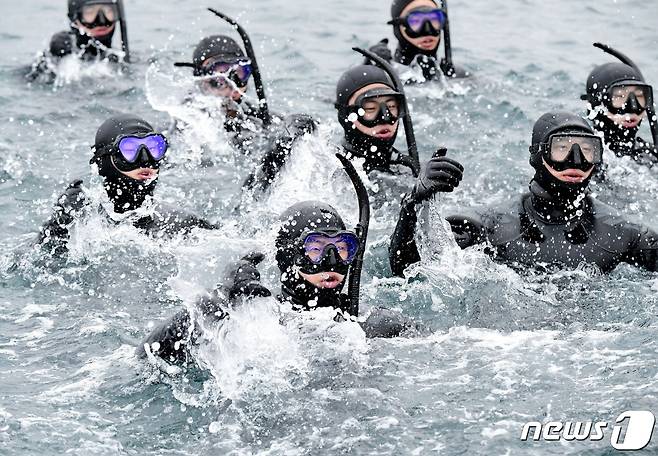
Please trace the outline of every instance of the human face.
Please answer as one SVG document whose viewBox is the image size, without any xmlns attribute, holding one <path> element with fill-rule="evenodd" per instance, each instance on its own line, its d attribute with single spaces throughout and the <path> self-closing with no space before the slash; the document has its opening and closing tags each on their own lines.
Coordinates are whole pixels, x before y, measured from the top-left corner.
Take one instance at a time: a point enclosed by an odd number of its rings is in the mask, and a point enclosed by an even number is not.
<svg viewBox="0 0 658 456">
<path fill-rule="evenodd" d="M 406 40 L 413 45 L 418 48 L 425 51 L 433 51 L 438 48 L 440 41 L 440 36 L 435 37 L 433 36 L 426 36 L 415 38 L 411 38 L 405 31 L 405 26 L 400 26 L 401 33 L 405 40 Z M 437 8 L 438 4 L 431 0 L 414 0 L 404 9 L 400 15 L 400 17 L 404 17 L 414 10 L 422 7 Z"/>
<path fill-rule="evenodd" d="M 307 274 L 299 272 L 300 276 L 305 280 L 310 283 L 315 287 L 319 289 L 335 289 L 342 285 L 346 276 L 335 272 L 322 272 L 314 274 Z"/>
<path fill-rule="evenodd" d="M 392 124 L 377 125 L 373 127 L 367 127 L 357 120 L 353 122 L 357 130 L 367 135 L 381 139 L 387 140 L 396 136 L 399 124 L 399 120 Z M 370 114 L 376 117 L 379 103 L 386 103 L 388 108 L 394 116 L 399 116 L 400 108 L 395 97 L 382 96 L 371 99 L 364 104 L 365 117 Z M 388 88 L 386 85 L 378 83 L 368 85 L 360 89 L 352 95 L 347 103 L 352 106 L 361 95 L 373 89 Z"/>
<path fill-rule="evenodd" d="M 240 101 L 246 90 L 246 81 L 244 87 L 238 87 L 232 80 L 223 80 L 218 85 L 217 80 L 213 81 L 205 79 L 200 82 L 202 92 L 206 94 L 229 99 L 236 102 Z M 211 65 L 216 58 L 212 57 L 203 62 L 202 68 Z M 211 77 L 212 73 L 207 75 Z"/>
</svg>

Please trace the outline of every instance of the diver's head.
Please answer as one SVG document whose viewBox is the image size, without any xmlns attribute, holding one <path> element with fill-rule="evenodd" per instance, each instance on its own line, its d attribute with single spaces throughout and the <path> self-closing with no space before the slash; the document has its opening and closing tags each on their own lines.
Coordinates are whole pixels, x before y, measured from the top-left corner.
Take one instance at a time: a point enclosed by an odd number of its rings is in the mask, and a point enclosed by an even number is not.
<svg viewBox="0 0 658 456">
<path fill-rule="evenodd" d="M 235 101 L 239 101 L 246 90 L 248 82 L 252 73 L 252 64 L 236 41 L 225 35 L 214 35 L 202 39 L 194 51 L 192 64 L 178 64 L 193 67 L 194 76 L 201 78 L 198 86 L 206 94 L 229 98 Z"/>
<path fill-rule="evenodd" d="M 404 115 L 403 108 L 403 95 L 396 90 L 394 84 L 386 72 L 378 67 L 370 65 L 360 65 L 345 72 L 341 77 L 337 85 L 335 106 L 338 112 L 338 120 L 344 130 L 346 142 L 369 160 L 374 162 L 381 161 L 383 165 L 387 165 L 397 134 L 400 118 Z"/>
<path fill-rule="evenodd" d="M 116 29 L 116 24 L 120 19 L 119 10 L 115 0 L 68 0 L 68 15 L 71 25 L 79 34 L 88 36 L 98 40 L 110 48 L 112 37 Z"/>
<path fill-rule="evenodd" d="M 168 148 L 168 143 L 164 136 L 156 132 L 148 122 L 134 115 L 124 114 L 112 117 L 104 122 L 98 129 L 95 140 L 95 144 L 92 149 L 94 153 L 90 163 L 98 165 L 98 174 L 103 177 L 105 189 L 115 206 L 116 212 L 124 212 L 141 206 L 147 196 L 152 195 L 156 185 L 160 166 Z"/>
<path fill-rule="evenodd" d="M 584 100 L 588 101 L 590 118 L 595 119 L 595 127 L 606 133 L 616 130 L 626 130 L 633 131 L 631 140 L 634 137 L 649 104 L 653 102 L 652 88 L 644 82 L 642 75 L 634 68 L 619 61 L 598 66 L 588 76 L 586 87 L 586 94 L 580 97 Z"/>
<path fill-rule="evenodd" d="M 447 19 L 445 12 L 440 1 L 428 0 L 394 0 L 391 9 L 392 20 L 388 23 L 394 26 L 394 33 L 402 48 L 412 46 L 420 54 L 435 56 L 439 47 L 442 31 Z"/>
<path fill-rule="evenodd" d="M 346 230 L 344 222 L 334 208 L 324 203 L 313 201 L 306 201 L 292 206 L 281 215 L 281 226 L 276 241 L 276 260 L 281 273 L 282 288 L 285 294 L 304 307 L 336 307 L 340 305 L 339 297 L 351 264 L 356 257 L 359 247 L 359 240 L 354 232 Z"/>
<path fill-rule="evenodd" d="M 595 135 L 593 130 L 586 120 L 579 116 L 564 112 L 549 112 L 540 117 L 534 125 L 530 150 L 530 163 L 536 171 L 534 180 L 553 196 L 561 196 L 569 197 L 584 190 L 587 186 L 596 167 L 602 163 L 603 145 L 599 136 Z"/>
</svg>

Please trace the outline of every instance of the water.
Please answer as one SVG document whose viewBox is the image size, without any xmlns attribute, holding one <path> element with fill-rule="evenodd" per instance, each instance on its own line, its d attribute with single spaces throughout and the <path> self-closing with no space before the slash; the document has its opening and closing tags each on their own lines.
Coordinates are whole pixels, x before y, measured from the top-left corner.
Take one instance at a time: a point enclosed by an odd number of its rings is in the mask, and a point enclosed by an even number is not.
<svg viewBox="0 0 658 456">
<path fill-rule="evenodd" d="M 339 138 L 332 102 L 335 82 L 346 66 L 361 60 L 349 48 L 376 42 L 387 34 L 387 7 L 377 2 L 243 2 L 242 6 L 214 5 L 241 20 L 256 44 L 272 108 L 284 113 L 309 112 L 324 123 L 319 138 L 307 138 L 292 161 L 300 173 L 290 173 L 241 220 L 232 215 L 240 183 L 251 167 L 249 160 L 232 151 L 221 134 L 167 97 L 185 88 L 184 72 L 170 70 L 172 61 L 187 60 L 200 37 L 230 30 L 193 1 L 127 2 L 135 64 L 122 74 L 104 66 L 68 68 L 56 87 L 28 86 L 20 74 L 53 33 L 65 28 L 64 5 L 38 0 L 27 3 L 4 2 L 0 71 L 1 134 L 0 139 L 0 242 L 5 252 L 0 264 L 0 455 L 383 454 L 492 455 L 613 454 L 609 442 L 527 443 L 518 439 L 525 421 L 613 420 L 626 409 L 658 411 L 656 276 L 623 265 L 607 277 L 586 268 L 549 275 L 497 266 L 477 250 L 461 252 L 444 245 L 445 261 L 429 261 L 410 272 L 427 278 L 406 283 L 388 276 L 387 244 L 397 216 L 399 195 L 411 185 L 409 178 L 371 178 L 366 183 L 375 196 L 363 291 L 364 307 L 382 303 L 414 317 L 431 329 L 428 336 L 367 341 L 355 323 L 334 324 L 328 314 L 297 315 L 267 299 L 234 310 L 230 324 L 208 329 L 209 341 L 195 354 L 203 369 L 166 374 L 133 356 L 134 344 L 153 326 L 217 282 L 226 263 L 247 250 L 262 249 L 268 256 L 262 268 L 265 283 L 273 287 L 278 279 L 271 249 L 276 214 L 298 200 L 319 196 L 339 207 L 350 225 L 356 222 L 357 204 L 327 142 Z M 526 158 L 532 122 L 543 113 L 557 108 L 583 112 L 579 97 L 593 65 L 611 60 L 590 45 L 594 41 L 608 42 L 634 57 L 651 83 L 658 81 L 658 51 L 653 2 L 603 1 L 476 1 L 451 3 L 455 60 L 478 75 L 472 82 L 410 89 L 409 93 L 423 160 L 441 144 L 466 165 L 465 182 L 456 193 L 442 198 L 440 210 L 502 202 L 524 190 L 531 172 Z M 165 242 L 148 239 L 130 227 L 109 227 L 97 216 L 76 228 L 69 262 L 51 265 L 28 247 L 57 196 L 73 178 L 89 177 L 89 147 L 96 129 L 110 114 L 126 111 L 141 114 L 163 129 L 169 126 L 169 115 L 190 116 L 191 129 L 173 139 L 172 167 L 163 172 L 157 197 L 225 224 L 220 232 Z M 641 169 L 624 160 L 612 159 L 609 183 L 596 189 L 597 195 L 643 223 L 655 223 L 658 180 L 653 171 Z M 642 453 L 658 453 L 655 442 Z"/>
</svg>

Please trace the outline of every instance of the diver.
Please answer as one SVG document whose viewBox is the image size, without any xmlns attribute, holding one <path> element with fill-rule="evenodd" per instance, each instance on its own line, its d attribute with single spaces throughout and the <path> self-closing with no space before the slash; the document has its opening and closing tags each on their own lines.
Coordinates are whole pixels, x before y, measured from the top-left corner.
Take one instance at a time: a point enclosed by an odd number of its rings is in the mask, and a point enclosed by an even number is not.
<svg viewBox="0 0 658 456">
<path fill-rule="evenodd" d="M 107 59 L 114 62 L 122 61 L 129 62 L 130 58 L 125 10 L 123 6 L 123 0 L 68 0 L 68 17 L 70 25 L 70 30 L 57 33 L 51 39 L 48 50 L 40 54 L 27 77 L 32 80 L 42 77 L 52 81 L 56 75 L 54 69 L 58 61 L 63 57 L 73 54 L 86 61 Z M 117 29 L 118 22 L 121 35 L 121 49 L 114 49 L 113 44 L 113 38 Z"/>
<path fill-rule="evenodd" d="M 277 297 L 279 302 L 289 304 L 295 311 L 311 311 L 318 308 L 331 308 L 336 310 L 335 321 L 340 322 L 359 316 L 359 295 L 361 271 L 367 236 L 370 210 L 366 190 L 354 169 L 346 158 L 339 157 L 355 186 L 359 198 L 360 220 L 355 230 L 347 230 L 342 218 L 334 208 L 322 202 L 307 201 L 296 204 L 284 211 L 280 218 L 280 226 L 275 242 L 275 257 L 280 273 L 281 290 Z M 260 283 L 260 274 L 256 266 L 265 258 L 263 254 L 253 253 L 244 257 L 236 264 L 229 268 L 224 282 L 213 291 L 198 299 L 193 311 L 183 310 L 154 329 L 137 349 L 139 356 L 144 357 L 153 354 L 169 362 L 181 363 L 189 361 L 189 347 L 197 344 L 200 338 L 199 328 L 207 323 L 218 322 L 228 317 L 230 305 L 239 305 L 244 298 L 271 296 L 271 291 Z M 405 334 L 412 334 L 422 329 L 416 323 L 396 312 L 378 307 L 373 310 L 365 321 L 360 323 L 367 337 L 394 337 Z M 347 293 L 342 290 L 349 281 Z"/>
<path fill-rule="evenodd" d="M 377 65 L 358 65 L 342 74 L 336 86 L 336 97 L 334 105 L 339 123 L 343 129 L 342 154 L 350 158 L 363 158 L 363 168 L 366 173 L 375 171 L 401 175 L 406 167 L 416 177 L 420 167 L 411 117 L 408 113 L 407 101 L 403 85 L 392 66 L 371 51 L 353 48 Z M 400 121 L 404 124 L 408 150 L 405 154 L 394 147 L 398 132 Z M 268 170 L 268 179 L 263 181 L 262 188 L 268 188 L 284 164 L 285 160 L 269 162 L 273 165 Z"/>
<path fill-rule="evenodd" d="M 568 113 L 556 112 L 543 114 L 534 125 L 530 150 L 530 163 L 536 172 L 530 183 L 530 191 L 509 205 L 473 211 L 447 217 L 456 241 L 461 249 L 481 243 L 487 252 L 496 260 L 520 267 L 575 268 L 582 264 L 594 264 L 603 272 L 609 272 L 622 262 L 654 271 L 658 270 L 658 234 L 645 227 L 631 223 L 607 206 L 593 199 L 588 192 L 588 183 L 603 159 L 603 142 L 583 118 Z M 401 213 L 388 251 L 393 274 L 401 276 L 409 265 L 421 261 L 414 237 L 417 223 L 416 206 L 430 199 L 438 192 L 451 192 L 460 184 L 464 168 L 458 163 L 445 157 L 446 150 L 441 148 L 428 163 L 411 193 L 403 199 Z"/>
<path fill-rule="evenodd" d="M 264 123 L 269 121 L 267 114 L 244 98 L 248 83 L 252 76 L 253 70 L 251 61 L 237 43 L 230 37 L 223 35 L 212 35 L 202 39 L 196 47 L 193 53 L 192 62 L 176 62 L 175 66 L 192 68 L 194 77 L 198 78 L 195 85 L 203 95 L 216 96 L 222 100 L 222 113 L 225 117 L 225 128 L 227 132 L 234 133 L 239 139 L 235 145 L 244 143 L 245 134 L 262 128 Z"/>
<path fill-rule="evenodd" d="M 407 80 L 408 83 L 419 83 L 439 79 L 442 75 L 448 78 L 463 78 L 471 76 L 468 72 L 453 63 L 448 11 L 447 6 L 447 0 L 394 0 L 391 9 L 391 20 L 387 23 L 393 26 L 394 35 L 398 41 L 398 45 L 394 55 L 391 55 L 387 37 L 369 49 L 387 61 L 393 61 L 405 67 L 418 68 L 422 74 Z M 442 34 L 444 43 L 444 57 L 438 60 L 438 55 Z"/>
<path fill-rule="evenodd" d="M 197 86 L 202 94 L 219 97 L 222 101 L 222 110 L 225 117 L 224 128 L 231 136 L 233 146 L 244 152 L 251 152 L 254 148 L 254 139 L 259 135 L 264 135 L 267 141 L 265 152 L 260 160 L 258 169 L 248 176 L 243 185 L 245 190 L 255 190 L 267 187 L 275 175 L 277 170 L 282 167 L 298 139 L 304 135 L 315 131 L 316 123 L 313 118 L 305 114 L 279 115 L 270 112 L 261 75 L 251 41 L 247 33 L 237 22 L 220 12 L 210 8 L 211 12 L 232 25 L 241 37 L 244 44 L 245 51 L 230 37 L 223 35 L 215 35 L 204 38 L 197 46 L 193 54 L 192 62 L 176 62 L 175 66 L 192 68 L 193 74 L 198 80 Z M 253 78 L 258 101 L 255 105 L 245 99 L 248 83 Z"/>
<path fill-rule="evenodd" d="M 394 146 L 396 140 L 400 122 L 405 116 L 404 94 L 397 90 L 393 81 L 383 69 L 372 65 L 360 65 L 346 71 L 337 82 L 335 106 L 339 123 L 344 130 L 343 147 L 348 156 L 364 158 L 364 169 L 367 173 L 374 171 L 393 172 L 392 166 L 398 165 L 413 168 L 407 155 L 399 152 Z"/>
<path fill-rule="evenodd" d="M 109 220 L 129 220 L 138 228 L 154 236 L 162 236 L 188 232 L 194 228 L 217 229 L 215 225 L 193 215 L 159 205 L 155 206 L 148 213 L 137 210 L 143 208 L 150 208 L 159 175 L 159 170 L 168 150 L 168 143 L 164 136 L 156 132 L 150 124 L 139 117 L 124 114 L 115 116 L 105 121 L 97 131 L 91 164 L 96 166 L 103 183 L 103 187 L 109 201 L 108 205 L 101 205 Z M 52 254 L 62 254 L 68 251 L 67 245 L 70 235 L 69 230 L 73 224 L 94 209 L 85 194 L 82 180 L 75 180 L 58 200 L 52 215 L 42 228 L 35 243 Z"/>
<path fill-rule="evenodd" d="M 587 114 L 596 131 L 603 133 L 606 146 L 618 156 L 628 156 L 641 163 L 653 166 L 658 160 L 658 152 L 655 147 L 657 130 L 652 86 L 648 85 L 638 67 L 625 55 L 603 44 L 597 43 L 593 45 L 618 58 L 620 61 L 600 65 L 593 69 L 587 79 L 586 93 L 580 98 L 588 102 Z M 648 118 L 653 138 L 653 144 L 638 136 L 639 127 L 645 114 Z"/>
</svg>

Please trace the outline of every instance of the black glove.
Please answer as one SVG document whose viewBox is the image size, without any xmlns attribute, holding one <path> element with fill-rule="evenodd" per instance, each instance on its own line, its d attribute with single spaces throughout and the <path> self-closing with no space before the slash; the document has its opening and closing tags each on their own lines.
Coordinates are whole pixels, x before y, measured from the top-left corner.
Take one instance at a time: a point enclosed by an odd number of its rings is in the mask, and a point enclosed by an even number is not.
<svg viewBox="0 0 658 456">
<path fill-rule="evenodd" d="M 380 57 L 388 62 L 390 62 L 393 58 L 390 50 L 388 46 L 389 40 L 385 38 L 375 45 L 369 48 L 369 50 Z M 366 64 L 371 64 L 370 59 L 366 59 Z"/>
<path fill-rule="evenodd" d="M 292 114 L 286 118 L 286 128 L 289 134 L 292 138 L 296 138 L 301 136 L 305 134 L 313 133 L 316 131 L 318 123 L 310 115 L 304 114 Z"/>
<path fill-rule="evenodd" d="M 451 78 L 456 76 L 456 72 L 454 66 L 451 61 L 450 63 L 444 59 L 443 58 L 440 62 L 440 67 L 442 71 L 445 76 Z"/>
<path fill-rule="evenodd" d="M 49 48 L 51 54 L 55 57 L 62 57 L 70 54 L 73 52 L 73 48 L 72 37 L 70 33 L 66 32 L 61 32 L 54 35 L 51 40 Z"/>
<path fill-rule="evenodd" d="M 233 300 L 238 297 L 242 296 L 251 297 L 267 297 L 271 296 L 271 292 L 260 283 L 260 274 L 256 266 L 263 261 L 264 257 L 263 253 L 253 252 L 244 257 L 234 265 L 227 277 L 232 280 L 232 284 L 228 287 L 229 299 Z"/>
<path fill-rule="evenodd" d="M 419 203 L 428 199 L 438 192 L 452 192 L 459 184 L 463 176 L 463 166 L 456 161 L 445 157 L 447 149 L 443 147 L 438 150 L 428 162 L 418 179 L 412 194 L 412 198 L 415 203 Z"/>
</svg>

